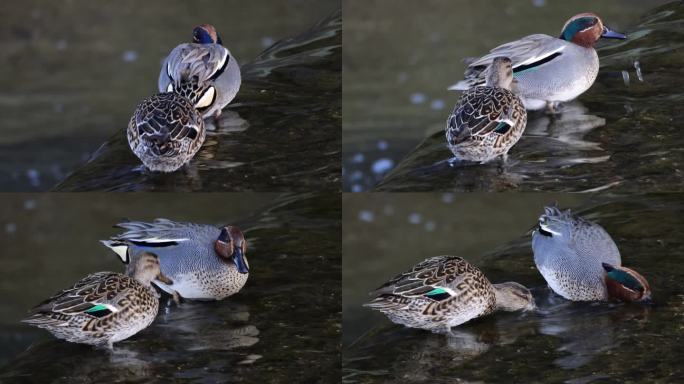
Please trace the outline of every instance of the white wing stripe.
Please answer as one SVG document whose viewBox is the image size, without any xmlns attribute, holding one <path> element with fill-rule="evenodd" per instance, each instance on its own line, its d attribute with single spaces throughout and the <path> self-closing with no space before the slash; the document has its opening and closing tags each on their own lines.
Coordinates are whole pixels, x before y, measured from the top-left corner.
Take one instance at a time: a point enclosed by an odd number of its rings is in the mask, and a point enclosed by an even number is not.
<svg viewBox="0 0 684 384">
<path fill-rule="evenodd" d="M 521 62 L 515 63 L 513 63 L 513 66 L 516 67 L 530 64 L 534 63 L 538 61 L 541 61 L 550 56 L 558 52 L 561 52 L 565 47 L 566 46 L 561 46 L 556 49 L 551 51 L 544 52 L 544 55 L 531 57 Z"/>
</svg>

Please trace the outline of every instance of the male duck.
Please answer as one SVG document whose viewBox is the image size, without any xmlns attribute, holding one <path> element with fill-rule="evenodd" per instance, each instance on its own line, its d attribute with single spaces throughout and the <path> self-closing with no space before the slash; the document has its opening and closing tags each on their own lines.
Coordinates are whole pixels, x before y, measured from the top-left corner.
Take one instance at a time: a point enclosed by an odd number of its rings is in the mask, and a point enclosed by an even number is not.
<svg viewBox="0 0 684 384">
<path fill-rule="evenodd" d="M 513 282 L 498 284 L 491 284 L 481 271 L 460 257 L 450 256 L 438 256 L 427 259 L 416 265 L 412 269 L 393 278 L 372 293 L 376 297 L 364 306 L 383 312 L 391 321 L 408 327 L 425 329 L 435 332 L 449 332 L 451 328 L 475 318 L 489 314 L 497 310 L 513 311 L 520 310 L 530 310 L 535 308 L 534 300 L 529 290 L 520 284 Z"/>
<path fill-rule="evenodd" d="M 101 242 L 117 254 L 129 269 L 136 263 L 139 254 L 148 251 L 156 253 L 159 257 L 162 272 L 173 280 L 172 284 L 157 280 L 153 283 L 177 299 L 181 298 L 204 300 L 220 300 L 239 292 L 249 277 L 249 267 L 246 257 L 246 243 L 243 233 L 234 226 L 217 227 L 206 225 L 176 222 L 165 219 L 158 219 L 151 223 L 143 222 L 128 222 L 116 224 L 127 231 Z"/>
<path fill-rule="evenodd" d="M 181 44 L 174 48 L 169 55 L 163 62 L 158 82 L 159 92 L 177 92 L 187 97 L 202 114 L 204 118 L 211 116 L 219 117 L 223 108 L 234 99 L 241 85 L 241 77 L 239 65 L 228 49 L 223 46 L 221 39 L 212 25 L 202 24 L 193 29 L 193 42 Z"/>
<path fill-rule="evenodd" d="M 146 167 L 152 171 L 172 172 L 177 170 L 192 159 L 202 145 L 205 139 L 205 126 L 200 114 L 193 107 L 185 97 L 175 93 L 160 93 L 144 100 L 139 104 L 129 122 L 127 136 L 130 148 Z"/>
<path fill-rule="evenodd" d="M 151 324 L 157 315 L 159 303 L 157 293 L 151 285 L 151 281 L 155 279 L 171 284 L 173 282 L 160 272 L 160 264 L 155 254 L 143 253 L 127 275 L 111 272 L 100 272 L 91 274 L 79 281 L 70 288 L 63 290 L 34 308 L 31 315 L 22 321 L 49 331 L 56 337 L 71 342 L 88 344 L 100 347 L 113 348 L 113 343 L 129 338 Z"/>
<path fill-rule="evenodd" d="M 532 247 L 536 266 L 553 291 L 570 301 L 587 301 L 615 299 L 625 301 L 651 301 L 651 290 L 645 278 L 635 271 L 621 266 L 621 257 L 616 245 L 608 233 L 600 226 L 573 214 L 568 210 L 563 212 L 554 206 L 545 207 L 545 213 L 540 216 L 538 225 L 532 236 Z"/>
<path fill-rule="evenodd" d="M 570 18 L 564 26 L 558 39 L 542 34 L 529 35 L 518 40 L 504 44 L 493 49 L 486 55 L 470 62 L 465 72 L 465 79 L 450 87 L 449 90 L 465 90 L 483 83 L 486 70 L 491 64 L 494 58 L 504 56 L 512 60 L 514 77 L 518 82 L 516 91 L 522 98 L 527 109 L 536 110 L 546 107 L 550 112 L 555 112 L 558 103 L 572 100 L 590 88 L 597 76 L 599 65 L 598 56 L 593 46 L 601 38 L 626 39 L 625 35 L 613 31 L 606 27 L 598 16 L 592 13 L 581 13 Z"/>
<path fill-rule="evenodd" d="M 492 64 L 487 70 L 486 85 L 472 88 L 465 91 L 462 95 L 452 114 L 448 118 L 446 126 L 446 135 L 447 143 L 456 158 L 471 161 L 487 162 L 499 156 L 506 158 L 508 151 L 521 137 L 527 123 L 527 114 L 522 102 L 511 90 L 513 79 L 511 60 L 503 57 L 493 58 Z"/>
</svg>

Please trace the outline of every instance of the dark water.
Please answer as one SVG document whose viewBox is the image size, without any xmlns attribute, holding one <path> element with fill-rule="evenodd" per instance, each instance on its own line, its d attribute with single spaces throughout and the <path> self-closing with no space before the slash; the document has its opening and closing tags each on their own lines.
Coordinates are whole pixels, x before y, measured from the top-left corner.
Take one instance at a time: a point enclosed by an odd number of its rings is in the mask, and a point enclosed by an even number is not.
<svg viewBox="0 0 684 384">
<path fill-rule="evenodd" d="M 451 383 L 456 382 L 516 383 L 561 382 L 571 383 L 680 382 L 684 379 L 681 317 L 684 312 L 684 242 L 682 238 L 684 206 L 681 194 L 655 194 L 626 197 L 617 195 L 483 194 L 456 195 L 422 194 L 381 195 L 377 198 L 362 194 L 345 196 L 343 245 L 343 383 L 415 382 Z M 360 306 L 369 299 L 368 292 L 396 274 L 427 257 L 440 254 L 460 255 L 481 268 L 492 282 L 516 281 L 531 287 L 538 307 L 536 313 L 498 313 L 458 327 L 456 338 L 394 325 L 381 314 Z M 642 272 L 650 282 L 655 303 L 653 307 L 629 304 L 568 302 L 550 292 L 534 265 L 529 235 L 525 233 L 535 222 L 545 203 L 553 201 L 599 223 L 611 234 L 621 252 L 623 264 Z"/>
<path fill-rule="evenodd" d="M 337 10 L 304 33 L 279 41 L 250 63 L 242 66 L 243 81 L 240 92 L 221 117 L 220 127 L 208 135 L 207 140 L 192 162 L 181 171 L 170 174 L 151 173 L 142 169 L 138 160 L 131 152 L 123 129 L 103 145 L 88 162 L 55 187 L 59 191 L 107 190 L 113 191 L 308 191 L 313 189 L 340 190 L 340 161 L 341 81 L 341 11 Z"/>
<path fill-rule="evenodd" d="M 89 207 L 83 206 L 81 197 L 61 194 L 46 195 L 11 195 L 0 208 L 2 259 L 0 338 L 3 347 L 0 352 L 0 382 L 53 382 L 57 383 L 86 382 L 339 382 L 340 372 L 339 354 L 340 322 L 340 195 L 194 194 L 190 205 L 187 194 L 115 195 L 89 194 Z M 129 339 L 116 344 L 113 353 L 57 340 L 44 331 L 18 323 L 29 307 L 88 273 L 101 270 L 123 270 L 115 256 L 96 241 L 117 232 L 110 225 L 125 217 L 147 220 L 160 216 L 217 225 L 234 223 L 244 230 L 248 245 L 247 255 L 251 267 L 249 280 L 241 292 L 221 302 L 190 302 L 162 307 L 158 317 L 151 326 Z"/>
<path fill-rule="evenodd" d="M 344 154 L 345 190 L 414 191 L 501 191 L 505 190 L 540 191 L 585 191 L 609 189 L 616 192 L 661 191 L 677 191 L 684 187 L 681 164 L 684 160 L 681 109 L 683 78 L 681 69 L 684 59 L 681 48 L 684 44 L 684 6 L 678 1 L 650 10 L 658 2 L 602 2 L 594 5 L 544 1 L 538 11 L 532 4 L 520 2 L 502 11 L 512 15 L 505 32 L 492 29 L 468 35 L 472 22 L 467 22 L 463 32 L 437 25 L 432 41 L 428 31 L 417 29 L 414 33 L 423 40 L 414 39 L 409 57 L 412 61 L 398 61 L 399 81 L 393 77 L 362 92 L 360 83 L 350 89 L 354 96 L 362 97 L 384 90 L 390 106 L 370 107 L 365 112 L 355 109 L 360 116 L 345 124 Z M 601 61 L 599 78 L 592 88 L 577 100 L 566 105 L 560 117 L 551 118 L 541 113 L 530 114 L 524 136 L 510 152 L 509 163 L 501 170 L 498 164 L 449 166 L 446 162 L 452 155 L 446 146 L 443 131 L 445 121 L 459 94 L 441 91 L 461 78 L 461 58 L 486 52 L 481 46 L 491 47 L 512 37 L 540 31 L 553 34 L 560 26 L 544 28 L 536 23 L 529 23 L 524 14 L 538 14 L 545 26 L 558 17 L 562 19 L 590 8 L 601 15 L 608 26 L 628 33 L 629 40 L 602 42 L 598 50 Z M 468 10 L 466 15 L 482 22 L 489 18 L 496 20 L 505 17 L 493 10 Z M 417 88 L 410 94 L 389 91 L 390 86 L 408 92 L 401 79 Z M 465 34 L 472 42 L 451 41 Z M 554 10 L 553 19 L 542 13 Z M 453 49 L 446 53 L 440 52 L 453 45 Z M 443 88 L 435 91 L 435 83 Z M 438 7 L 434 12 L 446 12 Z M 452 58 L 454 50 L 459 58 Z"/>
</svg>

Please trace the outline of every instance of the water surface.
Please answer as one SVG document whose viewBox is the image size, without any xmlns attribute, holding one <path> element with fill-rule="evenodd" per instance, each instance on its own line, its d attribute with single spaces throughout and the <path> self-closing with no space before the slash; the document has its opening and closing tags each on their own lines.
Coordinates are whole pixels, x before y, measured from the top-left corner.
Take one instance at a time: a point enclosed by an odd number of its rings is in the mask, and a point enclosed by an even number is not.
<svg viewBox="0 0 684 384">
<path fill-rule="evenodd" d="M 382 191 L 491 191 L 514 190 L 581 191 L 608 189 L 619 191 L 672 191 L 684 188 L 680 165 L 683 160 L 680 110 L 682 82 L 681 77 L 684 9 L 679 1 L 651 10 L 664 2 L 614 1 L 543 1 L 486 3 L 433 1 L 389 8 L 382 0 L 367 6 L 350 2 L 344 7 L 345 21 L 344 93 L 345 111 L 343 149 L 344 191 L 360 191 L 375 188 Z M 542 113 L 530 114 L 524 136 L 511 151 L 509 164 L 502 168 L 497 164 L 470 166 L 463 163 L 451 168 L 446 162 L 452 155 L 446 146 L 443 132 L 445 121 L 458 99 L 459 93 L 446 91 L 447 87 L 462 78 L 465 57 L 479 56 L 498 44 L 533 33 L 557 34 L 568 17 L 589 10 L 597 12 L 612 29 L 628 33 L 627 41 L 604 41 L 599 44 L 601 70 L 596 84 L 576 101 L 565 105 L 562 115 L 551 118 Z"/>
<path fill-rule="evenodd" d="M 569 383 L 676 382 L 684 379 L 680 358 L 683 349 L 679 340 L 683 335 L 680 318 L 684 312 L 684 243 L 680 235 L 684 227 L 681 217 L 684 211 L 681 194 L 662 194 L 631 196 L 610 195 L 498 194 L 356 194 L 345 196 L 343 215 L 343 383 L 420 382 L 471 382 L 508 383 L 565 382 Z M 480 268 L 492 282 L 516 281 L 531 288 L 539 308 L 535 313 L 498 313 L 457 327 L 455 338 L 392 324 L 384 315 L 360 306 L 369 300 L 368 293 L 392 277 L 428 257 L 443 254 L 459 255 Z M 653 307 L 632 304 L 568 302 L 551 292 L 534 266 L 528 230 L 534 225 L 545 203 L 555 202 L 603 225 L 617 243 L 624 265 L 637 269 L 650 281 L 655 303 Z"/>
<path fill-rule="evenodd" d="M 0 381 L 4 383 L 25 382 L 284 382 L 339 382 L 340 294 L 340 195 L 193 194 L 191 201 L 185 194 L 121 195 L 89 194 L 87 208 L 80 196 L 61 194 L 39 195 L 7 195 L 0 211 L 0 243 L 3 249 L 1 260 L 3 265 L 0 292 L 4 299 L 0 307 Z M 248 243 L 247 256 L 251 267 L 248 283 L 238 294 L 219 302 L 184 302 L 178 307 L 164 300 L 158 316 L 151 326 L 129 339 L 116 344 L 113 353 L 55 339 L 48 332 L 19 323 L 30 307 L 89 273 L 104 270 L 122 271 L 123 267 L 116 256 L 97 242 L 117 232 L 110 226 L 124 218 L 147 220 L 160 217 L 217 225 L 234 224 L 243 229 Z"/>
</svg>

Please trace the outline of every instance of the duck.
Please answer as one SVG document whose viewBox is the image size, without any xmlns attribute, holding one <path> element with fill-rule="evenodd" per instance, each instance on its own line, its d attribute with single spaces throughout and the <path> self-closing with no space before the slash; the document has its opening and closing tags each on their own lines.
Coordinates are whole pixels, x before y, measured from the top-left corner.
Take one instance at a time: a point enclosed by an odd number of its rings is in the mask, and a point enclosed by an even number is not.
<svg viewBox="0 0 684 384">
<path fill-rule="evenodd" d="M 183 299 L 198 300 L 222 300 L 239 292 L 247 282 L 249 275 L 249 265 L 246 257 L 247 243 L 241 230 L 234 226 L 228 225 L 221 227 L 201 224 L 171 221 L 167 219 L 160 218 L 150 222 L 132 221 L 119 223 L 115 226 L 126 231 L 100 242 L 114 252 L 129 269 L 136 264 L 138 255 L 148 252 L 153 252 L 158 255 L 162 272 L 172 280 L 172 285 L 159 280 L 154 280 L 154 284 L 167 293 L 178 303 Z"/>
<path fill-rule="evenodd" d="M 150 171 L 166 173 L 175 172 L 189 162 L 199 150 L 204 142 L 206 135 L 204 121 L 199 113 L 186 98 L 176 93 L 168 92 L 154 95 L 143 100 L 137 107 L 129 122 L 127 130 L 127 138 L 132 151 Z"/>
<path fill-rule="evenodd" d="M 607 301 L 611 300 L 633 302 L 651 302 L 651 288 L 646 279 L 636 271 L 622 266 L 621 257 L 618 247 L 606 230 L 598 224 L 573 214 L 570 210 L 561 211 L 556 205 L 546 206 L 532 235 L 532 248 L 536 267 L 547 282 L 552 291 L 570 301 Z"/>
<path fill-rule="evenodd" d="M 240 67 L 236 59 L 224 45 L 214 26 L 210 24 L 202 24 L 193 28 L 193 38 L 191 43 L 184 43 L 175 47 L 163 61 L 158 81 L 159 92 L 177 92 L 187 97 L 204 118 L 212 116 L 216 118 L 220 115 L 224 107 L 230 103 L 236 96 L 241 86 L 241 78 Z"/>
<path fill-rule="evenodd" d="M 507 311 L 532 310 L 536 308 L 534 299 L 530 291 L 520 283 L 512 282 L 492 284 L 479 269 L 460 257 L 448 255 L 444 255 L 429 258 L 415 265 L 410 270 L 396 276 L 370 294 L 375 297 L 363 306 L 383 312 L 392 322 L 412 328 L 427 330 L 437 333 L 451 333 L 451 328 L 499 310 Z"/>
<path fill-rule="evenodd" d="M 520 98 L 510 90 L 514 82 L 511 59 L 505 57 L 495 57 L 487 70 L 486 82 L 484 86 L 477 86 L 464 91 L 454 110 L 447 120 L 446 127 L 446 135 L 447 145 L 457 159 L 480 162 L 484 163 L 500 156 L 505 160 L 509 151 L 520 139 L 526 126 L 527 120 L 527 113 Z"/>
<path fill-rule="evenodd" d="M 559 104 L 576 98 L 590 88 L 597 77 L 599 66 L 599 59 L 594 46 L 599 39 L 627 39 L 624 34 L 616 32 L 605 26 L 600 17 L 593 13 L 581 13 L 572 17 L 566 22 L 558 38 L 543 34 L 534 34 L 499 46 L 493 49 L 486 55 L 470 61 L 464 75 L 465 79 L 451 86 L 448 90 L 466 90 L 484 83 L 487 70 L 494 58 L 502 56 L 509 57 L 512 61 L 514 77 L 517 81 L 516 93 L 520 94 L 527 110 L 540 110 L 545 108 L 550 113 L 557 113 Z"/>
<path fill-rule="evenodd" d="M 159 304 L 159 296 L 151 285 L 152 280 L 162 281 L 172 285 L 172 280 L 161 273 L 159 261 L 155 254 L 147 252 L 140 255 L 128 274 L 112 272 L 97 272 L 89 275 L 44 301 L 31 310 L 30 315 L 21 322 L 50 331 L 55 337 L 69 342 L 86 344 L 102 348 L 112 349 L 114 343 L 127 339 L 149 326 L 154 320 L 158 312 Z"/>
</svg>

